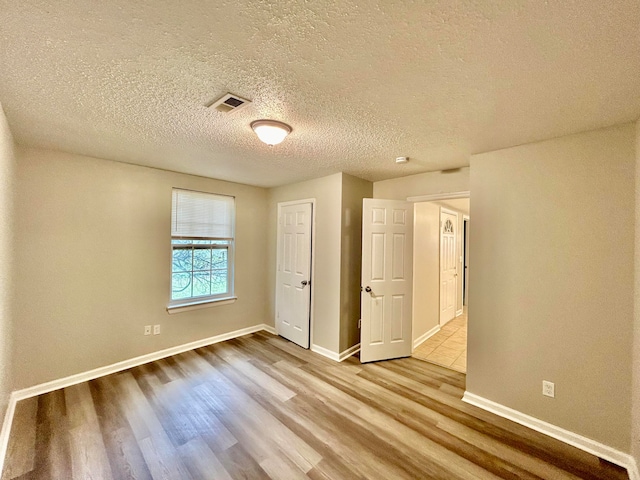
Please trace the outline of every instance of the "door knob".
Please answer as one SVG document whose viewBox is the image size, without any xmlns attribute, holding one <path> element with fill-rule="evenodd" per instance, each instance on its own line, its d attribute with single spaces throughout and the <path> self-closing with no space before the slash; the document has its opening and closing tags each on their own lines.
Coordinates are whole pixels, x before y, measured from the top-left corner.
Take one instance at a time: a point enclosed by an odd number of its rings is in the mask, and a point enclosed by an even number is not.
<svg viewBox="0 0 640 480">
<path fill-rule="evenodd" d="M 300 282 L 302 283 L 301 284 L 303 287 L 309 284 L 309 282 L 305 280 L 304 280 Z"/>
<path fill-rule="evenodd" d="M 371 288 L 370 286 L 366 286 L 365 289 L 366 292 L 369 293 L 373 290 Z"/>
</svg>

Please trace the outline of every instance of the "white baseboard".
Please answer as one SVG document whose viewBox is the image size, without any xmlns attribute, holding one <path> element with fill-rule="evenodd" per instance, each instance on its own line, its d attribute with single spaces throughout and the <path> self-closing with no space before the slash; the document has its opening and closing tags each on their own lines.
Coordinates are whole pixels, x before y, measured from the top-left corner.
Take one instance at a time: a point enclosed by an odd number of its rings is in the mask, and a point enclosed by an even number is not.
<svg viewBox="0 0 640 480">
<path fill-rule="evenodd" d="M 456 317 L 460 316 L 461 314 L 462 316 L 463 310 L 464 309 L 459 309 L 461 310 L 457 310 L 455 316 Z"/>
<path fill-rule="evenodd" d="M 462 401 L 485 410 L 561 441 L 608 461 L 627 469 L 631 480 L 639 480 L 637 465 L 633 457 L 628 454 L 591 439 L 541 420 L 505 406 L 479 396 L 469 392 L 465 392 Z"/>
<path fill-rule="evenodd" d="M 630 480 L 640 480 L 640 471 L 638 467 L 638 465 L 635 458 L 631 457 L 630 463 L 627 467 L 627 469 Z"/>
<path fill-rule="evenodd" d="M 17 401 L 13 392 L 10 396 L 9 401 L 0 433 L 0 477 L 3 471 L 4 461 L 7 451 L 10 433 L 16 405 Z"/>
<path fill-rule="evenodd" d="M 425 333 L 413 341 L 413 348 L 414 350 L 428 339 L 439 331 L 440 331 L 440 325 L 436 325 L 436 326 L 429 330 Z"/>
<path fill-rule="evenodd" d="M 356 353 L 360 351 L 360 343 L 357 344 L 351 347 L 340 353 L 338 362 L 341 362 L 345 360 Z"/>
<path fill-rule="evenodd" d="M 249 327 L 169 348 L 136 357 L 109 365 L 48 382 L 13 392 L 17 397 L 17 401 L 46 393 L 124 370 L 144 364 L 191 350 L 228 340 L 263 330 L 270 331 L 271 327 L 264 324 Z"/>
<path fill-rule="evenodd" d="M 360 343 L 357 344 L 351 347 L 340 353 L 335 352 L 320 346 L 312 344 L 310 348 L 312 352 L 317 353 L 325 357 L 340 363 L 360 350 Z"/>
<path fill-rule="evenodd" d="M 273 335 L 277 335 L 277 332 L 275 327 L 269 325 L 263 324 L 262 327 L 262 329 L 269 333 Z"/>
<path fill-rule="evenodd" d="M 340 354 L 337 353 L 323 347 L 313 344 L 312 343 L 311 348 L 310 348 L 312 352 L 317 353 L 325 357 L 335 361 L 338 362 L 340 361 L 339 356 L 340 358 Z"/>
<path fill-rule="evenodd" d="M 2 471 L 5 458 L 15 409 L 18 401 L 91 380 L 184 352 L 264 330 L 269 333 L 276 334 L 275 329 L 271 326 L 264 324 L 260 324 L 181 345 L 143 355 L 102 367 L 72 375 L 66 377 L 12 392 L 0 433 L 0 475 Z"/>
</svg>

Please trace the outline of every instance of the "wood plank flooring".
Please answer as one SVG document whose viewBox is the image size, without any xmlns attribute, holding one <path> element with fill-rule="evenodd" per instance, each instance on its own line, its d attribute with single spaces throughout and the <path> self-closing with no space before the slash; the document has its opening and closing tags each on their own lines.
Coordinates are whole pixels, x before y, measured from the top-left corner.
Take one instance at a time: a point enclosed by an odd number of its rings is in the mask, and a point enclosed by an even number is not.
<svg viewBox="0 0 640 480">
<path fill-rule="evenodd" d="M 2 480 L 53 479 L 76 480 L 103 479 L 313 479 L 593 479 L 627 479 L 626 471 L 596 457 L 462 402 L 466 376 L 413 358 L 362 365 L 355 357 L 338 364 L 267 333 L 262 332 L 189 352 L 20 402 L 17 406 Z"/>
</svg>

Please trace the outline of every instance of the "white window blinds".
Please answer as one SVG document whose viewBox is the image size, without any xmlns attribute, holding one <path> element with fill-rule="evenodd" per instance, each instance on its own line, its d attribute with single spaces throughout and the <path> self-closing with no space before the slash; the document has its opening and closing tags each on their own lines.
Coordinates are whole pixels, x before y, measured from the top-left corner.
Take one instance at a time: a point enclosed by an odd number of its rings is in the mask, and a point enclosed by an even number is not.
<svg viewBox="0 0 640 480">
<path fill-rule="evenodd" d="M 171 236 L 178 237 L 212 238 L 221 239 L 233 239 L 234 233 L 234 219 L 235 197 L 177 189 L 173 189 L 172 208 L 172 217 Z"/>
</svg>

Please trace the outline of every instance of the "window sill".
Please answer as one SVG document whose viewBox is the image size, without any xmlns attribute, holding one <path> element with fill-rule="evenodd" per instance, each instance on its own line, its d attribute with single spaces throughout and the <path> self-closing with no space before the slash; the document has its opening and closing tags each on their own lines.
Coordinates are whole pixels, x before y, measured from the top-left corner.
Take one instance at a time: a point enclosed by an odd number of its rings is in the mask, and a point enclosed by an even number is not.
<svg viewBox="0 0 640 480">
<path fill-rule="evenodd" d="M 194 310 L 216 306 L 220 306 L 235 303 L 238 297 L 232 296 L 233 297 L 228 297 L 184 304 L 176 305 L 170 305 L 165 308 L 169 314 L 174 314 Z"/>
</svg>

